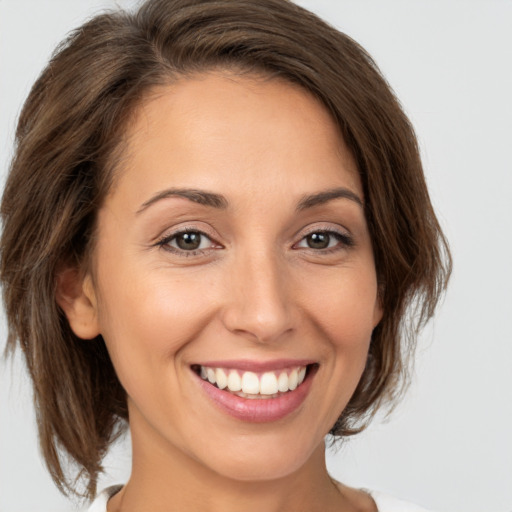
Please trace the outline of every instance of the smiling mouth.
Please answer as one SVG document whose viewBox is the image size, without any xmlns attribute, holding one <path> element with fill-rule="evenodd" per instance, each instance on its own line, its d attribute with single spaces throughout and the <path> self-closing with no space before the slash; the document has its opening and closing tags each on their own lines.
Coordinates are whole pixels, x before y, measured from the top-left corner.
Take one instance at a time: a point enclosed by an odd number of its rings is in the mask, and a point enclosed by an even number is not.
<svg viewBox="0 0 512 512">
<path fill-rule="evenodd" d="M 249 399 L 268 399 L 277 398 L 297 389 L 301 385 L 311 372 L 317 368 L 317 363 L 281 369 L 276 371 L 256 372 L 198 365 L 192 365 L 192 370 L 202 379 L 218 389 L 223 390 L 239 397 Z"/>
</svg>

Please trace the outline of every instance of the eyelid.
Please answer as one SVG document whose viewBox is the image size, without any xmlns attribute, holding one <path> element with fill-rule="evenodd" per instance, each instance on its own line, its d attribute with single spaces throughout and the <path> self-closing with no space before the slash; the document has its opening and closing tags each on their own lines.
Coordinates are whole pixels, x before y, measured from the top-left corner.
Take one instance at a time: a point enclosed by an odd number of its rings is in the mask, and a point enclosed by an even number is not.
<svg viewBox="0 0 512 512">
<path fill-rule="evenodd" d="M 313 233 L 321 232 L 330 233 L 335 233 L 341 236 L 346 237 L 352 239 L 353 237 L 350 231 L 346 228 L 338 224 L 326 223 L 315 223 L 307 226 L 298 232 L 297 235 L 301 239 Z"/>
<path fill-rule="evenodd" d="M 203 234 L 214 241 L 217 237 L 218 239 L 217 232 L 206 223 L 201 221 L 191 220 L 180 222 L 174 225 L 162 229 L 158 235 L 154 237 L 152 245 L 171 237 L 181 233 L 192 232 L 197 232 Z"/>
</svg>

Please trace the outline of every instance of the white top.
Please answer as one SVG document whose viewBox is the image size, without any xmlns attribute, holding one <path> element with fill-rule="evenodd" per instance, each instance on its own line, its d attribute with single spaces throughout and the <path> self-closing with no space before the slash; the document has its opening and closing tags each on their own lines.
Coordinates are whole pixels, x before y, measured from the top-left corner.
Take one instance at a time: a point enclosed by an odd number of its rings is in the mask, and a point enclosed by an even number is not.
<svg viewBox="0 0 512 512">
<path fill-rule="evenodd" d="M 427 510 L 411 503 L 399 500 L 384 493 L 374 491 L 364 490 L 372 496 L 377 506 L 379 512 L 428 512 Z M 122 486 L 118 485 L 107 488 L 99 494 L 93 502 L 87 512 L 107 512 L 107 503 L 110 497 L 120 490 Z"/>
<path fill-rule="evenodd" d="M 381 492 L 368 490 L 367 491 L 371 496 L 374 500 L 377 506 L 378 512 L 428 512 L 427 510 L 412 503 L 397 499 L 391 496 Z"/>
</svg>

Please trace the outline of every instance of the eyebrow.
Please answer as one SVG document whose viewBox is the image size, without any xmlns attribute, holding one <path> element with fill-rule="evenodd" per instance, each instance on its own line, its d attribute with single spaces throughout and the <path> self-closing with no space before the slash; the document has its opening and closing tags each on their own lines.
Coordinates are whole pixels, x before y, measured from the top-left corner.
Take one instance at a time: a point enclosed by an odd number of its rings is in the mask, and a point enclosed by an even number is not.
<svg viewBox="0 0 512 512">
<path fill-rule="evenodd" d="M 332 200 L 341 198 L 350 200 L 356 203 L 362 208 L 364 208 L 364 204 L 361 198 L 354 192 L 346 188 L 340 187 L 342 188 L 336 188 L 309 195 L 306 195 L 302 197 L 297 206 L 297 210 L 299 211 L 327 203 Z"/>
<path fill-rule="evenodd" d="M 228 200 L 222 195 L 215 193 L 197 189 L 181 188 L 172 188 L 161 191 L 143 203 L 136 213 L 138 215 L 155 203 L 163 199 L 174 197 L 181 197 L 202 205 L 212 207 L 218 209 L 226 209 L 229 204 Z M 364 208 L 363 202 L 357 194 L 346 188 L 335 188 L 313 194 L 303 196 L 297 204 L 296 210 L 300 211 L 320 205 L 336 199 L 349 199 Z"/>
<path fill-rule="evenodd" d="M 172 188 L 159 192 L 148 200 L 144 202 L 136 213 L 139 214 L 141 213 L 153 204 L 163 199 L 174 197 L 181 197 L 202 205 L 220 209 L 226 209 L 228 205 L 228 202 L 224 196 L 211 192 L 195 189 L 184 189 Z"/>
</svg>

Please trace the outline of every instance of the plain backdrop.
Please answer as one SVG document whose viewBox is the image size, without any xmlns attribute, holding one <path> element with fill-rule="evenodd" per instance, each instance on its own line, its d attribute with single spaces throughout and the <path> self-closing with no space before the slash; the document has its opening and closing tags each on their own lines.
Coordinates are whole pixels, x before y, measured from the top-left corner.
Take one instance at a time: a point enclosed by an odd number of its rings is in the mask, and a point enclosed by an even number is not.
<svg viewBox="0 0 512 512">
<path fill-rule="evenodd" d="M 512 512 L 512 164 L 512 0 L 304 0 L 299 2 L 357 40 L 372 54 L 396 92 L 417 130 L 432 198 L 453 250 L 455 271 L 446 298 L 435 319 L 420 339 L 413 384 L 404 402 L 386 422 L 378 417 L 367 431 L 329 455 L 328 463 L 333 476 L 349 484 L 386 491 L 440 512 Z M 0 171 L 4 180 L 10 156 L 16 117 L 33 81 L 45 64 L 53 48 L 67 32 L 101 9 L 134 5 L 132 1 L 85 0 L 0 0 Z M 12 363 L 0 362 L 0 512 L 72 511 L 77 505 L 58 494 L 39 459 L 29 382 L 18 358 Z M 99 485 L 125 481 L 129 473 L 129 444 L 127 439 L 116 447 L 107 459 L 108 473 Z M 5 340 L 5 320 L 0 325 L 0 350 Z"/>
</svg>

